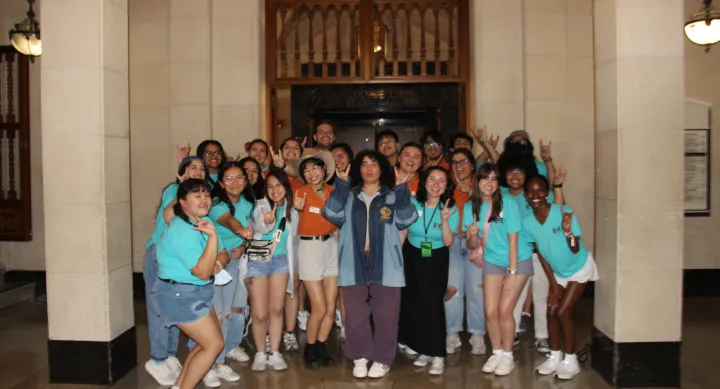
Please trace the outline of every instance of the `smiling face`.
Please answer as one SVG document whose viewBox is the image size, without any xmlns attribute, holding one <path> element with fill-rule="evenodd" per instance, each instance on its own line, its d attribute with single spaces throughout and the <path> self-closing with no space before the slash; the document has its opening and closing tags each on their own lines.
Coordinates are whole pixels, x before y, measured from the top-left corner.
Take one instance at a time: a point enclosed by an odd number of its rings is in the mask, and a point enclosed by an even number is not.
<svg viewBox="0 0 720 389">
<path fill-rule="evenodd" d="M 255 183 L 257 183 L 259 172 L 256 164 L 250 161 L 246 161 L 243 165 L 243 168 L 246 172 L 248 176 L 248 179 L 251 185 L 255 185 Z"/>
<path fill-rule="evenodd" d="M 206 165 L 210 168 L 216 169 L 221 163 L 223 153 L 218 145 L 212 144 L 208 144 L 205 148 L 202 158 L 204 159 Z"/>
<path fill-rule="evenodd" d="M 478 183 L 478 188 L 481 194 L 485 196 L 490 196 L 498 190 L 498 179 L 497 175 L 492 171 L 486 178 L 481 178 Z"/>
<path fill-rule="evenodd" d="M 439 197 L 444 194 L 447 187 L 447 175 L 441 170 L 436 169 L 430 172 L 425 182 L 425 187 L 427 192 L 429 196 L 435 197 Z"/>
<path fill-rule="evenodd" d="M 287 161 L 287 160 L 300 158 L 301 152 L 300 143 L 293 139 L 285 142 L 284 146 L 281 150 L 282 155 L 283 159 Z"/>
<path fill-rule="evenodd" d="M 453 156 L 451 161 L 452 171 L 455 176 L 455 179 L 459 181 L 464 181 L 470 177 L 473 171 L 471 165 L 473 162 L 468 160 L 468 158 L 463 154 L 458 153 Z"/>
<path fill-rule="evenodd" d="M 323 167 L 309 160 L 304 166 L 303 177 L 308 184 L 313 185 L 320 185 L 323 181 L 325 177 L 325 171 Z"/>
<path fill-rule="evenodd" d="M 204 180 L 206 172 L 205 171 L 205 166 L 203 162 L 198 160 L 193 160 L 186 166 L 185 171 L 185 175 L 189 178 Z"/>
<path fill-rule="evenodd" d="M 269 199 L 273 201 L 273 203 L 281 205 L 284 203 L 286 192 L 285 188 L 279 180 L 274 176 L 268 176 L 267 183 L 267 195 Z"/>
<path fill-rule="evenodd" d="M 239 167 L 233 167 L 225 171 L 220 184 L 226 191 L 229 195 L 235 197 L 240 195 L 244 190 L 247 183 L 246 177 L 242 171 Z"/>
<path fill-rule="evenodd" d="M 525 172 L 522 169 L 516 168 L 506 171 L 506 179 L 508 186 L 512 189 L 517 189 L 522 190 L 523 186 L 525 182 L 526 178 Z"/>
<path fill-rule="evenodd" d="M 365 184 L 374 184 L 378 183 L 381 174 L 380 167 L 378 161 L 373 159 L 368 156 L 365 156 L 362 161 L 360 170 L 361 174 L 361 177 Z"/>
<path fill-rule="evenodd" d="M 532 178 L 528 183 L 525 189 L 525 196 L 527 201 L 531 208 L 535 209 L 541 206 L 548 204 L 547 199 L 549 195 L 549 190 L 547 186 L 544 181 L 538 178 Z"/>
<path fill-rule="evenodd" d="M 398 150 L 398 146 L 396 140 L 391 136 L 384 136 L 379 140 L 377 145 L 378 147 L 378 151 L 383 155 L 388 158 L 394 156 Z"/>
<path fill-rule="evenodd" d="M 422 151 L 414 147 L 405 147 L 402 151 L 399 160 L 401 169 L 405 172 L 410 174 L 414 174 L 418 171 L 422 164 Z"/>
<path fill-rule="evenodd" d="M 440 157 L 442 153 L 442 147 L 439 142 L 429 137 L 424 145 L 424 150 L 427 157 L 434 160 Z"/>
<path fill-rule="evenodd" d="M 460 137 L 456 138 L 453 144 L 453 150 L 461 148 L 466 148 L 464 149 L 472 150 L 472 148 L 471 144 L 469 140 L 463 137 Z"/>
<path fill-rule="evenodd" d="M 334 159 L 337 170 L 341 172 L 345 171 L 350 163 L 349 155 L 341 148 L 339 147 L 332 150 L 331 153 Z"/>
<path fill-rule="evenodd" d="M 323 123 L 316 128 L 316 132 L 313 136 L 313 138 L 317 144 L 318 148 L 327 149 L 333 144 L 335 140 L 335 136 L 333 127 L 329 124 Z"/>
<path fill-rule="evenodd" d="M 253 158 L 257 161 L 262 165 L 264 164 L 267 158 L 268 151 L 266 145 L 261 142 L 256 142 L 250 145 L 249 156 Z"/>
<path fill-rule="evenodd" d="M 180 204 L 185 214 L 192 219 L 197 219 L 206 216 L 210 210 L 211 202 L 211 198 L 208 192 L 204 190 L 188 193 L 185 199 L 179 199 Z"/>
</svg>

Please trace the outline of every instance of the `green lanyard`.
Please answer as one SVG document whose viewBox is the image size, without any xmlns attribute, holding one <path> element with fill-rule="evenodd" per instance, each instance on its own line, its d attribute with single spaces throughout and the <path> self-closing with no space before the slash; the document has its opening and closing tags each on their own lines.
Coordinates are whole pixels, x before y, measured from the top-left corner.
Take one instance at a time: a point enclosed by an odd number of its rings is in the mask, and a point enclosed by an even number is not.
<svg viewBox="0 0 720 389">
<path fill-rule="evenodd" d="M 430 225 L 432 224 L 434 216 L 437 210 L 441 205 L 439 204 L 435 207 L 430 219 L 430 223 L 426 223 L 426 211 L 425 204 L 423 204 L 423 224 L 425 231 L 425 241 L 421 243 L 421 255 L 424 259 L 432 256 L 432 243 L 427 240 Z"/>
</svg>

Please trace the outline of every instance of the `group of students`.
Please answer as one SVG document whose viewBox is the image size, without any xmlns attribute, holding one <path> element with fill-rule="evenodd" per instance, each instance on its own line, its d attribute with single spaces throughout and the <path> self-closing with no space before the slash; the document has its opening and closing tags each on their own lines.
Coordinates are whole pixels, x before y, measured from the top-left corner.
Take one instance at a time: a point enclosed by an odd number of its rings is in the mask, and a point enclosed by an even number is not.
<svg viewBox="0 0 720 389">
<path fill-rule="evenodd" d="M 454 135 L 446 152 L 438 131 L 425 132 L 420 143 L 410 142 L 400 146 L 397 134 L 387 129 L 376 135 L 376 150 L 364 150 L 355 155 L 347 144 L 336 142 L 333 124 L 322 121 L 313 132 L 314 147 L 305 149 L 305 141 L 285 138 L 277 153 L 260 138 L 246 144 L 247 158 L 228 159 L 219 141 L 203 141 L 191 157 L 189 148 L 178 148 L 179 164 L 176 181 L 163 190 L 153 234 L 147 242 L 144 271 L 151 355 L 144 368 L 162 385 L 192 389 L 201 381 L 210 388 L 241 377 L 225 363 L 227 358 L 248 362 L 250 358 L 241 347 L 246 317 L 250 317 L 251 341 L 256 349 L 251 368 L 255 371 L 288 369 L 279 345 L 287 351 L 299 349 L 295 333 L 298 320 L 306 332 L 303 361 L 312 370 L 335 365 L 326 345 L 336 320 L 342 327 L 346 357 L 354 361 L 353 377 L 381 378 L 388 373 L 398 350 L 415 357 L 414 366 L 429 366 L 429 375 L 443 374 L 445 355 L 459 351 L 465 311 L 472 354 L 486 354 L 485 335 L 489 338 L 492 352 L 481 371 L 505 376 L 514 369 L 512 349 L 517 340 L 525 300 L 532 290 L 538 351 L 550 353 L 537 372 L 569 380 L 581 371 L 575 353 L 573 310 L 588 283 L 598 278 L 595 262 L 581 240 L 582 233 L 572 209 L 564 205 L 562 186 L 566 173 L 553 165 L 550 145 L 540 144 L 540 161 L 534 157 L 534 147 L 525 131 L 512 132 L 498 153 L 496 141 L 482 130 Z M 189 337 L 189 354 L 182 365 L 176 357 L 180 330 Z M 484 151 L 476 157 L 471 150 L 476 140 Z M 310 302 L 310 314 L 303 313 L 305 294 Z"/>
</svg>

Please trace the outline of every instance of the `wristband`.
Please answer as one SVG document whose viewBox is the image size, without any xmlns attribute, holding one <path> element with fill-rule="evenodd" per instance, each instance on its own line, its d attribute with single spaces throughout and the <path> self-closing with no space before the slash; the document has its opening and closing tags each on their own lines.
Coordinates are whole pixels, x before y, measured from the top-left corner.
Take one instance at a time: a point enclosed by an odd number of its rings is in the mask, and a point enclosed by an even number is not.
<svg viewBox="0 0 720 389">
<path fill-rule="evenodd" d="M 553 184 L 553 189 L 558 189 L 563 187 L 563 184 Z"/>
<path fill-rule="evenodd" d="M 542 160 L 546 163 L 552 162 L 554 160 L 551 158 L 546 159 Z"/>
</svg>

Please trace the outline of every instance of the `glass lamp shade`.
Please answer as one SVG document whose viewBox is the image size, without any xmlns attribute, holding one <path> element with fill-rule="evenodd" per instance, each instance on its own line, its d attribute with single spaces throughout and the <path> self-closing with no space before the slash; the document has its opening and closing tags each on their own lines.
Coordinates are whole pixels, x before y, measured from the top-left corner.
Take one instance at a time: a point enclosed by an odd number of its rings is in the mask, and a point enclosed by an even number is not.
<svg viewBox="0 0 720 389">
<path fill-rule="evenodd" d="M 709 23 L 704 20 L 690 21 L 685 26 L 685 33 L 689 40 L 698 45 L 711 45 L 720 41 L 720 18 L 714 18 L 709 21 Z"/>
<path fill-rule="evenodd" d="M 27 35 L 21 32 L 17 32 L 11 35 L 11 42 L 15 49 L 21 53 L 25 55 L 32 56 L 40 56 L 42 53 L 42 49 L 41 40 L 33 33 Z"/>
</svg>

